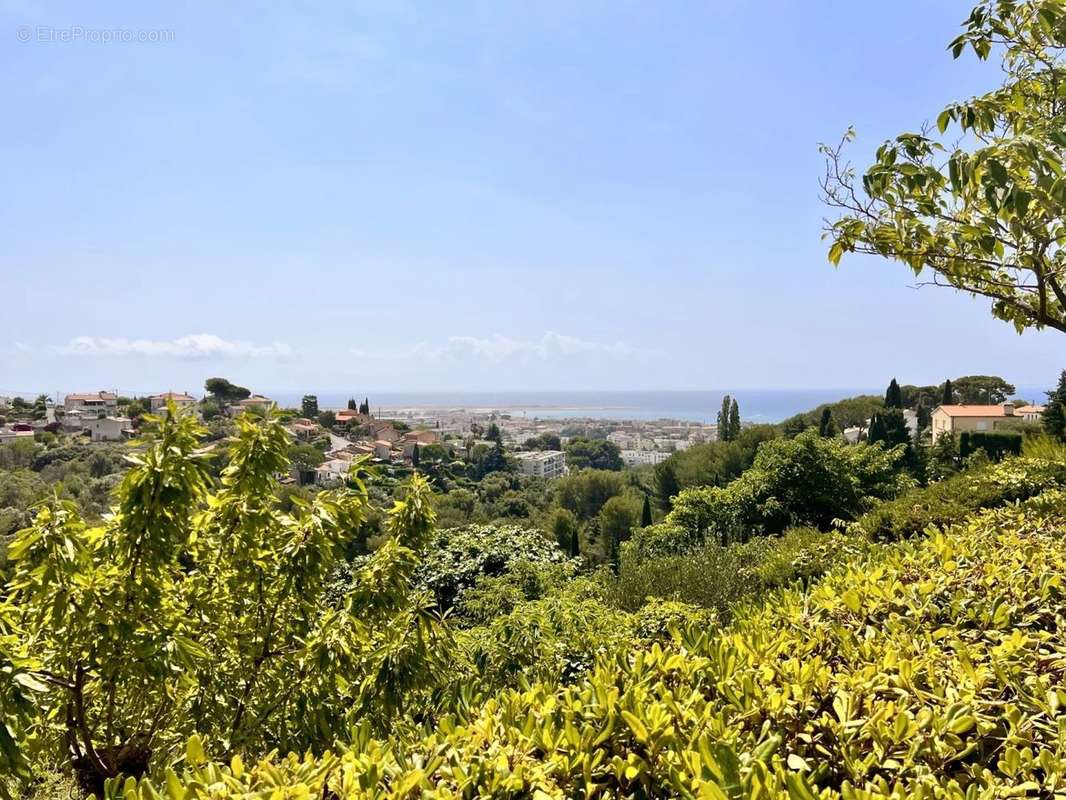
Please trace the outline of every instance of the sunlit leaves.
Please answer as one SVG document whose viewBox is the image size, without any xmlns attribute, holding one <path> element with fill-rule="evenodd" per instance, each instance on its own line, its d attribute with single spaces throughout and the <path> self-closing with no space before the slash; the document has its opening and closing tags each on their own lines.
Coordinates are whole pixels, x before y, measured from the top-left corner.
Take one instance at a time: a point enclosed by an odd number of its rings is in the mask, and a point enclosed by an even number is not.
<svg viewBox="0 0 1066 800">
<path fill-rule="evenodd" d="M 969 47 L 982 59 L 1000 53 L 1007 76 L 1004 86 L 977 97 L 948 105 L 936 116 L 936 139 L 925 133 L 905 133 L 882 145 L 858 184 L 839 147 L 823 147 L 828 167 L 823 184 L 824 200 L 841 215 L 827 224 L 828 259 L 835 267 L 846 253 L 868 253 L 904 262 L 917 275 L 933 273 L 926 281 L 991 299 L 993 314 L 1018 328 L 1049 326 L 1066 332 L 1066 259 L 1063 250 L 1066 191 L 1062 184 L 1066 121 L 1066 70 L 1061 62 L 1066 41 L 1066 15 L 1061 0 L 985 0 L 974 9 L 963 32 L 949 47 L 956 57 Z"/>
</svg>

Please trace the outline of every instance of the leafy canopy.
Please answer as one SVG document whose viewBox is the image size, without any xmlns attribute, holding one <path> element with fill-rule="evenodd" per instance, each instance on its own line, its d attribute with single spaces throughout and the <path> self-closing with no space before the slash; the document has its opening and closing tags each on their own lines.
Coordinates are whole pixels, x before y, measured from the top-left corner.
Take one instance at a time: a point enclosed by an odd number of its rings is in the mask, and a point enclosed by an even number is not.
<svg viewBox="0 0 1066 800">
<path fill-rule="evenodd" d="M 980 96 L 948 105 L 937 117 L 936 129 L 904 133 L 883 144 L 860 180 L 843 156 L 843 145 L 855 135 L 850 130 L 839 145 L 821 147 L 828 165 L 822 183 L 824 201 L 840 216 L 826 225 L 825 236 L 830 240 L 829 259 L 835 266 L 846 252 L 868 253 L 904 262 L 919 276 L 929 274 L 928 284 L 950 287 L 992 300 L 993 315 L 1022 329 L 1049 327 L 1066 333 L 1066 258 L 1062 246 L 1066 232 L 1066 76 L 1063 55 L 1066 44 L 1066 8 L 1060 0 L 983 0 L 972 12 L 950 49 L 957 59 L 968 47 L 981 59 L 988 59 L 994 51 L 1000 55 L 1005 78 L 1001 87 Z"/>
</svg>

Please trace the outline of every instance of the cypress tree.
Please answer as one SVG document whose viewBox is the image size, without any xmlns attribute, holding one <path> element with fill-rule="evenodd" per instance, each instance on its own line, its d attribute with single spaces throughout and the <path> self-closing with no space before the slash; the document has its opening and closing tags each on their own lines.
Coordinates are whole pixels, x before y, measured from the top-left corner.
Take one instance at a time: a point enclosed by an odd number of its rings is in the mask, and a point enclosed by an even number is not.
<svg viewBox="0 0 1066 800">
<path fill-rule="evenodd" d="M 357 404 L 354 398 L 349 398 L 347 402 L 347 409 L 352 411 L 358 410 Z"/>
<path fill-rule="evenodd" d="M 717 417 L 718 439 L 721 441 L 731 441 L 730 430 L 731 432 L 730 423 L 731 399 L 729 395 L 725 395 L 722 401 L 722 405 Z"/>
<path fill-rule="evenodd" d="M 420 450 L 419 446 L 416 442 L 412 451 L 412 466 L 417 469 L 420 465 Z"/>
<path fill-rule="evenodd" d="M 836 426 L 833 419 L 831 408 L 825 407 L 822 412 L 819 424 L 819 435 L 825 438 L 829 438 L 836 435 Z"/>
<path fill-rule="evenodd" d="M 738 401 L 733 397 L 730 409 L 729 419 L 730 441 L 736 440 L 739 435 L 741 427 Z"/>
<path fill-rule="evenodd" d="M 1043 425 L 1045 432 L 1050 436 L 1062 440 L 1066 440 L 1066 370 L 1063 369 L 1056 389 L 1047 393 L 1048 400 L 1043 417 Z"/>
<path fill-rule="evenodd" d="M 954 391 L 951 380 L 947 379 L 943 386 L 943 392 L 941 402 L 942 405 L 955 405 L 955 400 Z"/>
<path fill-rule="evenodd" d="M 641 527 L 647 527 L 653 524 L 652 514 L 650 501 L 648 495 L 644 496 L 641 520 Z"/>
<path fill-rule="evenodd" d="M 871 444 L 885 441 L 887 437 L 886 426 L 881 413 L 877 411 L 871 419 L 867 440 Z"/>
<path fill-rule="evenodd" d="M 890 383 L 886 391 L 885 398 L 885 406 L 888 408 L 903 408 L 903 402 L 901 390 L 895 378 L 893 378 Z"/>
<path fill-rule="evenodd" d="M 576 558 L 580 557 L 580 529 L 576 526 L 571 533 L 569 541 L 571 557 Z"/>
</svg>

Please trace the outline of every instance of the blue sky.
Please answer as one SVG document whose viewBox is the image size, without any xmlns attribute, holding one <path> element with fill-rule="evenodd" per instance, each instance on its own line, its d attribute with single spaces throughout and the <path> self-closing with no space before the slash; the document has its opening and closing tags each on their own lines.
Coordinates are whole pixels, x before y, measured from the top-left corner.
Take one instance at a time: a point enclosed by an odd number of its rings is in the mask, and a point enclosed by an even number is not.
<svg viewBox="0 0 1066 800">
<path fill-rule="evenodd" d="M 935 289 L 916 290 L 902 265 L 855 257 L 832 270 L 820 238 L 817 146 L 854 124 L 860 137 L 852 152 L 860 165 L 881 140 L 933 118 L 945 103 L 994 86 L 999 66 L 950 58 L 944 48 L 969 10 L 970 0 L 632 2 L 375 2 L 262 4 L 0 3 L 0 170 L 0 270 L 5 292 L 0 324 L 0 389 L 196 389 L 215 373 L 263 390 L 723 389 L 879 386 L 895 375 L 908 382 L 933 382 L 949 375 L 997 372 L 1022 385 L 1050 384 L 1066 361 L 1061 333 L 1017 333 L 989 316 L 987 303 Z M 165 41 L 98 41 L 116 29 Z"/>
</svg>

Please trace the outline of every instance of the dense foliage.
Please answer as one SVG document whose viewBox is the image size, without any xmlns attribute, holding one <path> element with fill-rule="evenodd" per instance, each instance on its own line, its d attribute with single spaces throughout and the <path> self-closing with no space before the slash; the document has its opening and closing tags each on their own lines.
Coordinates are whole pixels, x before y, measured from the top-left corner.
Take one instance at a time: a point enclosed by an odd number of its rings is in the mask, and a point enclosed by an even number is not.
<svg viewBox="0 0 1066 800">
<path fill-rule="evenodd" d="M 902 448 L 884 449 L 879 446 L 847 445 L 843 440 L 818 436 L 817 431 L 807 431 L 793 438 L 768 441 L 759 448 L 752 467 L 725 487 L 703 487 L 683 490 L 674 501 L 673 508 L 661 524 L 644 530 L 634 539 L 634 546 L 643 553 L 681 552 L 708 540 L 723 544 L 745 540 L 754 535 L 777 534 L 792 524 L 826 527 L 835 519 L 852 519 L 876 500 L 894 497 L 912 484 L 898 466 L 903 456 Z"/>
<path fill-rule="evenodd" d="M 439 531 L 430 538 L 422 554 L 415 576 L 416 585 L 431 592 L 439 609 L 446 611 L 462 602 L 465 592 L 483 579 L 502 576 L 516 569 L 534 569 L 564 564 L 567 560 L 565 552 L 538 530 L 509 525 L 501 526 L 482 525 Z"/>
<path fill-rule="evenodd" d="M 403 745 L 374 739 L 364 727 L 345 750 L 320 757 L 270 758 L 256 765 L 210 763 L 195 740 L 184 765 L 157 786 L 174 798 L 303 796 L 370 797 L 814 797 L 1002 796 L 1020 791 L 1051 796 L 1066 790 L 1066 764 L 1058 746 L 1066 699 L 1066 661 L 1056 622 L 1066 613 L 1066 598 L 1058 568 L 1065 554 L 1063 498 L 1056 494 L 1030 502 L 1026 509 L 988 512 L 955 529 L 861 559 L 808 591 L 783 590 L 720 634 L 689 630 L 675 644 L 604 658 L 588 676 L 569 686 L 541 684 L 501 693 L 481 706 L 442 721 L 434 731 Z M 114 787 L 115 796 L 151 797 L 154 790 L 132 781 Z"/>
<path fill-rule="evenodd" d="M 354 720 L 385 720 L 442 664 L 445 631 L 429 611 L 429 598 L 412 590 L 415 551 L 422 547 L 433 523 L 424 482 L 417 481 L 389 513 L 389 538 L 363 566 L 342 608 L 321 602 L 326 580 L 358 526 L 368 503 L 364 487 L 322 493 L 285 514 L 278 509 L 276 474 L 285 472 L 288 435 L 276 420 L 240 419 L 219 487 L 214 487 L 199 440 L 204 430 L 190 417 L 168 413 L 136 456 L 119 489 L 113 514 L 100 525 L 87 525 L 71 502 L 57 500 L 38 510 L 32 526 L 19 532 L 8 551 L 15 571 L 5 593 L 4 615 L 23 631 L 16 651 L 36 690 L 31 745 L 38 758 L 69 760 L 86 788 L 99 788 L 106 777 L 140 773 L 170 759 L 193 732 L 211 737 L 229 751 L 306 747 L 347 730 Z"/>
</svg>

